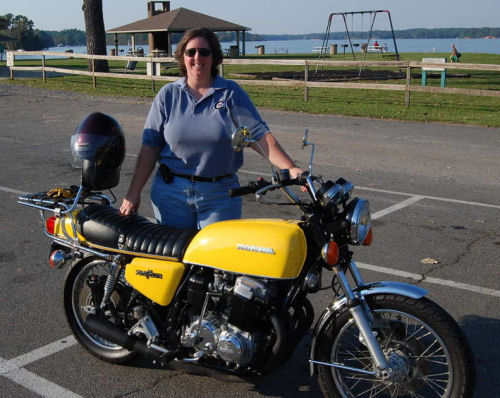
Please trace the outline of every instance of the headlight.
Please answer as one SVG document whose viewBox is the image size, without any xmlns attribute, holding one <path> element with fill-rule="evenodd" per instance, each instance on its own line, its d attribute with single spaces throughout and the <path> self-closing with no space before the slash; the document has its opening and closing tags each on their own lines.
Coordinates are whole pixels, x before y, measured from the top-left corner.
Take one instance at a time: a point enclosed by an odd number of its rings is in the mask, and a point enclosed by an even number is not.
<svg viewBox="0 0 500 398">
<path fill-rule="evenodd" d="M 348 225 L 350 243 L 354 245 L 358 245 L 362 244 L 368 235 L 371 227 L 371 215 L 368 201 L 363 199 L 355 198 L 347 205 L 347 214 L 346 218 Z"/>
</svg>

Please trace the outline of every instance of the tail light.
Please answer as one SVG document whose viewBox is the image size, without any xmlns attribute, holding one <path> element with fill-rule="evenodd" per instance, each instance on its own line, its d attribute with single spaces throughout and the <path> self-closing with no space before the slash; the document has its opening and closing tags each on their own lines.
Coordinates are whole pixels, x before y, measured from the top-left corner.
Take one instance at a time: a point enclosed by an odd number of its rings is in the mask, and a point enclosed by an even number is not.
<svg viewBox="0 0 500 398">
<path fill-rule="evenodd" d="M 47 217 L 45 224 L 46 229 L 47 231 L 50 235 L 54 235 L 55 233 L 56 216 L 52 216 L 48 218 Z"/>
</svg>

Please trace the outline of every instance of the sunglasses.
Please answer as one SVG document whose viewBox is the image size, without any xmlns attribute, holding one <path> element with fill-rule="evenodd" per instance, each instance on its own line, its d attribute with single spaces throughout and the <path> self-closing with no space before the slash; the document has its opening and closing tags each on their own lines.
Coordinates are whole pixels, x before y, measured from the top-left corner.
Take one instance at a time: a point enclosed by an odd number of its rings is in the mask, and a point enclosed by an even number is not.
<svg viewBox="0 0 500 398">
<path fill-rule="evenodd" d="M 211 55 L 211 49 L 207 48 L 189 48 L 184 51 L 184 55 L 188 57 L 194 57 L 196 53 L 197 51 L 201 57 L 207 57 Z"/>
</svg>

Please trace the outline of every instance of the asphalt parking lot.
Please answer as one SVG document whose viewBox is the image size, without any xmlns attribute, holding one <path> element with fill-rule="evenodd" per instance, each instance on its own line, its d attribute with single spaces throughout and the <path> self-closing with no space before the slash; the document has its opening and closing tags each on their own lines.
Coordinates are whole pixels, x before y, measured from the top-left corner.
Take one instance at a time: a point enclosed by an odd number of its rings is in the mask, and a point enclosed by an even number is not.
<svg viewBox="0 0 500 398">
<path fill-rule="evenodd" d="M 331 116 L 319 116 L 262 110 L 262 114 L 277 137 L 298 164 L 307 168 L 310 152 L 299 148 L 304 128 L 309 128 L 309 140 L 316 143 L 315 173 L 335 179 L 341 176 L 356 184 L 355 195 L 370 200 L 374 221 L 374 243 L 369 247 L 356 248 L 355 253 L 366 280 L 395 280 L 419 285 L 429 290 L 429 296 L 454 316 L 463 328 L 473 348 L 477 369 L 476 397 L 495 397 L 500 389 L 500 185 L 500 129 L 438 124 L 411 123 Z M 69 167 L 69 138 L 77 125 L 87 114 L 97 110 L 111 115 L 121 122 L 127 135 L 127 155 L 122 172 L 122 181 L 114 192 L 120 201 L 130 179 L 139 145 L 141 132 L 150 102 L 134 98 L 115 99 L 54 92 L 0 84 L 0 140 L 2 159 L 0 178 L 0 299 L 3 311 L 0 332 L 0 396 L 11 397 L 55 396 L 112 397 L 226 397 L 320 397 L 319 389 L 309 376 L 306 362 L 308 342 L 305 338 L 291 360 L 280 370 L 264 379 L 248 382 L 218 375 L 213 378 L 181 365 L 162 370 L 144 359 L 127 366 L 110 365 L 91 356 L 74 342 L 62 311 L 62 282 L 65 271 L 54 271 L 48 267 L 49 240 L 43 236 L 38 212 L 16 204 L 16 195 L 78 183 L 78 172 Z M 296 209 L 258 205 L 252 197 L 246 197 L 243 217 L 268 217 L 295 218 L 300 216 Z M 270 172 L 267 163 L 252 152 L 248 152 L 240 176 L 241 184 Z M 332 296 L 331 292 L 323 291 L 312 297 L 317 318 Z M 141 212 L 149 217 L 152 213 L 145 191 Z"/>
</svg>

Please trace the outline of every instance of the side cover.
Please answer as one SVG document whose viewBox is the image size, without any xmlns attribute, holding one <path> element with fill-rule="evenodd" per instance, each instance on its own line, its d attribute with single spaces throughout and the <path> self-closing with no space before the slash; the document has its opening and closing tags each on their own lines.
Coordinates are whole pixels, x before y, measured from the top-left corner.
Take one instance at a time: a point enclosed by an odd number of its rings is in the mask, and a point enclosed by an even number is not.
<svg viewBox="0 0 500 398">
<path fill-rule="evenodd" d="M 138 291 L 153 301 L 163 306 L 168 305 L 171 301 L 183 276 L 185 268 L 183 263 L 179 262 L 167 261 L 144 258 L 136 257 L 127 266 L 125 270 L 125 280 Z"/>
<path fill-rule="evenodd" d="M 202 265 L 234 273 L 252 275 L 262 277 L 280 279 L 293 279 L 299 275 L 305 260 L 307 252 L 307 248 L 305 236 L 297 221 L 289 221 L 274 219 L 245 219 L 243 220 L 231 220 L 211 224 L 199 231 L 188 246 L 183 259 L 185 263 Z"/>
</svg>

